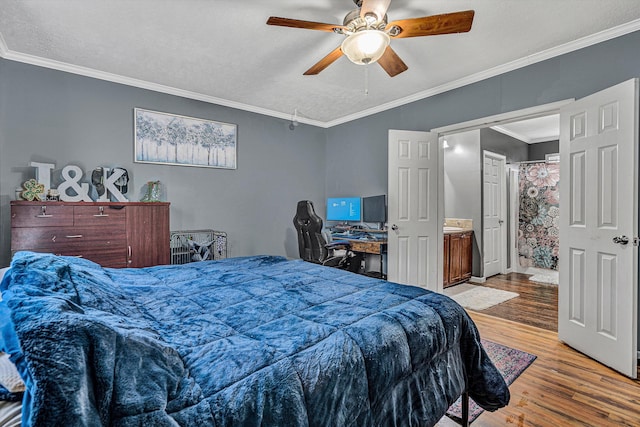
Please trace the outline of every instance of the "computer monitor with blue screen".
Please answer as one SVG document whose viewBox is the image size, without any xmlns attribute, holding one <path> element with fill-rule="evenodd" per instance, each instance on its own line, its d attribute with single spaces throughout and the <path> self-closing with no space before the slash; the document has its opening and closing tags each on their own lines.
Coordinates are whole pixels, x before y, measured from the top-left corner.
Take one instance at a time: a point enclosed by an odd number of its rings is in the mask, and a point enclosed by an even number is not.
<svg viewBox="0 0 640 427">
<path fill-rule="evenodd" d="M 341 198 L 327 198 L 327 212 L 326 219 L 329 221 L 341 221 L 345 222 L 350 221 L 361 221 L 361 199 L 358 197 L 343 197 Z"/>
</svg>

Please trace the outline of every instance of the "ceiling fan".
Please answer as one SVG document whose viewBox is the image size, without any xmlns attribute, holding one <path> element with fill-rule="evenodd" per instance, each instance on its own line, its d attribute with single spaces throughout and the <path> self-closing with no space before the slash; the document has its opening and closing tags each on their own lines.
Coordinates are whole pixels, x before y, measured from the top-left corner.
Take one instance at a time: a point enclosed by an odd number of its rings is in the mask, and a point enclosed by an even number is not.
<svg viewBox="0 0 640 427">
<path fill-rule="evenodd" d="M 346 36 L 342 44 L 306 71 L 303 75 L 316 75 L 333 63 L 344 54 L 353 62 L 357 64 L 369 64 L 378 62 L 391 78 L 405 71 L 409 68 L 389 45 L 391 39 L 458 33 L 470 31 L 472 25 L 474 14 L 473 10 L 415 18 L 405 19 L 388 22 L 386 12 L 392 0 L 353 0 L 358 9 L 353 10 L 345 16 L 343 25 L 338 25 L 278 17 L 270 17 L 267 21 L 268 25 L 289 27 L 332 32 Z"/>
</svg>

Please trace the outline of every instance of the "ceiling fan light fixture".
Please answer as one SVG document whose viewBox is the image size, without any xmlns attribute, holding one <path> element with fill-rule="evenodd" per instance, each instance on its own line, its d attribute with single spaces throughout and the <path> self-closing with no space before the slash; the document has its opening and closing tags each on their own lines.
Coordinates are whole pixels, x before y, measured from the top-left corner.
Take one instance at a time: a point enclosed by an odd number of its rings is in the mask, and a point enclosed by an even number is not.
<svg viewBox="0 0 640 427">
<path fill-rule="evenodd" d="M 377 30 L 361 30 L 350 35 L 344 40 L 341 46 L 342 51 L 354 64 L 364 65 L 374 63 L 381 58 L 390 42 L 390 37 L 385 32 Z"/>
</svg>

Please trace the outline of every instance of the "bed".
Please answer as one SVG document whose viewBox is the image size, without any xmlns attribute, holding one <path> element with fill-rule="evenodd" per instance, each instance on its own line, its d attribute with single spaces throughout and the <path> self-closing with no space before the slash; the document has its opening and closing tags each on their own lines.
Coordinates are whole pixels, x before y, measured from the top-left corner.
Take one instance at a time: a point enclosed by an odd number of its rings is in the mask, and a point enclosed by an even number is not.
<svg viewBox="0 0 640 427">
<path fill-rule="evenodd" d="M 1 283 L 2 351 L 9 353 L 27 387 L 22 400 L 22 424 L 36 426 L 63 425 L 175 426 L 433 426 L 460 395 L 466 391 L 482 408 L 492 411 L 508 404 L 509 389 L 481 346 L 478 331 L 464 309 L 444 295 L 301 261 L 275 256 L 256 256 L 136 269 L 109 269 L 84 259 L 18 251 Z"/>
</svg>

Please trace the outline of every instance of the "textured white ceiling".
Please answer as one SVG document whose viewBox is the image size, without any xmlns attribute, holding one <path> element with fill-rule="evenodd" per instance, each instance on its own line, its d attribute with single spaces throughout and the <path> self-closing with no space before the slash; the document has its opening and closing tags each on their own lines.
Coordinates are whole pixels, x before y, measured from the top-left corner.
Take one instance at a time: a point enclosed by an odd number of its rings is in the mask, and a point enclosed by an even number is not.
<svg viewBox="0 0 640 427">
<path fill-rule="evenodd" d="M 559 115 L 553 115 L 529 119 L 511 123 L 507 123 L 491 127 L 495 130 L 520 140 L 529 144 L 559 140 L 560 132 Z"/>
<path fill-rule="evenodd" d="M 393 20 L 473 9 L 476 13 L 470 33 L 392 40 L 392 47 L 410 68 L 392 79 L 376 64 L 369 67 L 367 80 L 364 66 L 353 65 L 344 56 L 317 76 L 303 76 L 303 72 L 339 45 L 344 36 L 326 32 L 269 26 L 264 23 L 270 15 L 341 25 L 344 16 L 355 7 L 352 0 L 243 0 L 180 0 L 0 0 L 0 56 L 7 58 L 158 90 L 288 119 L 296 108 L 301 121 L 320 126 L 330 126 L 412 101 L 606 39 L 640 29 L 640 1 L 634 0 L 392 0 L 387 16 Z"/>
</svg>

